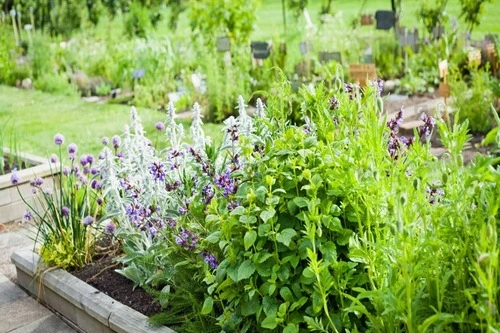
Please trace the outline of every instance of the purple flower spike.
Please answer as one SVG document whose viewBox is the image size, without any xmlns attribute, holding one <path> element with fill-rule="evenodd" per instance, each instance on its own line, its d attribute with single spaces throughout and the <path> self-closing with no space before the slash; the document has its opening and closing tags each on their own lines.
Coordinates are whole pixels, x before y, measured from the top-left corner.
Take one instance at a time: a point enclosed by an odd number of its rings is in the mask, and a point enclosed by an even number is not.
<svg viewBox="0 0 500 333">
<path fill-rule="evenodd" d="M 76 154 L 76 153 L 78 149 L 76 144 L 74 143 L 72 143 L 68 145 L 68 153 L 71 154 Z"/>
<path fill-rule="evenodd" d="M 204 262 L 208 263 L 211 269 L 214 269 L 218 267 L 218 262 L 216 258 L 213 254 L 206 252 L 202 252 L 202 254 Z"/>
<path fill-rule="evenodd" d="M 161 131 L 165 130 L 165 124 L 162 122 L 158 122 L 155 124 L 155 128 L 159 131 Z"/>
<path fill-rule="evenodd" d="M 340 101 L 335 97 L 337 96 L 332 96 L 328 101 L 330 108 L 331 111 L 338 109 L 340 105 Z"/>
<path fill-rule="evenodd" d="M 11 184 L 13 185 L 17 185 L 21 180 L 22 179 L 18 176 L 17 172 L 13 172 L 10 178 Z"/>
<path fill-rule="evenodd" d="M 108 234 L 113 234 L 116 230 L 116 226 L 111 220 L 105 227 L 105 233 Z"/>
<path fill-rule="evenodd" d="M 117 149 L 120 147 L 121 143 L 121 138 L 117 135 L 116 135 L 112 137 L 112 143 L 114 148 Z"/>
<path fill-rule="evenodd" d="M 91 216 L 86 216 L 83 221 L 83 224 L 87 226 L 91 225 L 94 221 L 93 217 Z"/>
<path fill-rule="evenodd" d="M 418 128 L 419 137 L 427 140 L 431 134 L 432 130 L 433 129 L 435 125 L 435 121 L 432 117 L 428 116 L 424 113 L 423 113 L 420 118 L 424 123 L 425 124 L 419 127 Z"/>
<path fill-rule="evenodd" d="M 64 139 L 65 140 L 63 135 L 59 133 L 55 135 L 54 139 L 54 143 L 57 145 L 62 145 L 64 143 Z"/>
<path fill-rule="evenodd" d="M 62 216 L 68 216 L 70 212 L 70 209 L 68 207 L 64 206 L 63 206 L 61 210 Z"/>
</svg>

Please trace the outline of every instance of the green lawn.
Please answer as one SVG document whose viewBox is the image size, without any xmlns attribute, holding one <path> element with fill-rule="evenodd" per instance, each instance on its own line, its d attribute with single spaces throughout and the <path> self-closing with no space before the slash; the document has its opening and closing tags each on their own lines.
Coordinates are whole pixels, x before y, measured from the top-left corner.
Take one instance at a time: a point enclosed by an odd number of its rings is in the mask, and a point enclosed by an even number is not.
<svg viewBox="0 0 500 333">
<path fill-rule="evenodd" d="M 254 35 L 255 38 L 269 38 L 277 34 L 282 34 L 283 30 L 283 25 L 281 4 L 281 0 L 263 0 L 258 13 L 258 20 Z M 366 1 L 366 5 L 362 8 L 363 0 L 333 0 L 333 7 L 335 12 L 341 11 L 347 23 L 361 13 L 366 14 L 373 14 L 378 10 L 391 10 L 391 0 L 370 0 Z M 475 28 L 472 38 L 477 39 L 482 39 L 486 33 L 500 33 L 500 25 L 497 20 L 500 15 L 500 4 L 498 0 L 494 0 L 485 5 L 485 10 L 482 17 L 480 26 Z M 423 31 L 423 25 L 417 21 L 417 17 L 416 13 L 420 6 L 420 1 L 414 0 L 402 0 L 401 25 L 411 28 L 418 27 L 420 31 Z M 460 4 L 459 0 L 449 0 L 446 9 L 446 13 L 452 18 L 457 19 L 460 25 L 460 30 L 465 30 L 465 25 L 461 19 L 458 19 L 460 12 Z M 319 25 L 319 13 L 321 4 L 321 0 L 310 0 L 308 9 L 314 24 Z M 302 15 L 297 22 L 289 11 L 287 19 L 287 30 L 303 30 L 305 25 L 305 21 Z M 374 26 L 370 26 L 363 29 L 374 29 Z"/>
<path fill-rule="evenodd" d="M 66 139 L 66 143 L 75 142 L 80 148 L 80 152 L 97 154 L 101 148 L 101 137 L 106 136 L 110 137 L 115 134 L 121 134 L 124 127 L 129 121 L 130 106 L 118 105 L 86 103 L 77 98 L 49 94 L 36 91 L 28 91 L 0 85 L 0 127 L 5 127 L 3 135 L 9 137 L 14 129 L 21 150 L 43 156 L 47 156 L 54 152 L 56 147 L 53 143 L 53 138 L 56 133 L 62 133 Z M 139 109 L 138 111 L 149 138 L 155 143 L 157 133 L 154 127 L 156 122 L 166 120 L 166 113 L 145 109 Z M 219 142 L 222 136 L 221 125 L 205 124 L 206 134 L 212 137 L 215 142 Z M 183 120 L 187 135 L 189 135 L 189 120 Z M 9 138 L 3 145 L 9 147 Z M 163 141 L 164 137 L 160 136 L 159 141 Z"/>
</svg>

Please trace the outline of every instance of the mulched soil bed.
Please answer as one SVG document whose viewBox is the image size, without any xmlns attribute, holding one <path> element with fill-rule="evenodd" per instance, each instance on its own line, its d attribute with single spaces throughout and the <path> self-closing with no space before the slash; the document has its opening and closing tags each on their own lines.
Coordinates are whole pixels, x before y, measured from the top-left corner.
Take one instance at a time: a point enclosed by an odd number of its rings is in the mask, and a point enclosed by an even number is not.
<svg viewBox="0 0 500 333">
<path fill-rule="evenodd" d="M 133 290 L 133 284 L 130 280 L 114 271 L 119 267 L 113 262 L 112 257 L 104 256 L 96 259 L 90 264 L 81 269 L 69 272 L 90 285 L 121 303 L 128 306 L 141 313 L 149 317 L 153 315 L 161 312 L 161 308 L 158 302 L 154 302 L 153 297 L 140 287 Z"/>
<path fill-rule="evenodd" d="M 13 165 L 10 164 L 11 160 L 9 158 L 5 157 L 4 156 L 3 174 L 11 173 L 10 172 L 15 169 L 18 170 L 26 169 L 29 165 L 23 161 L 21 164 L 21 166 L 18 165 L 16 161 L 14 161 Z"/>
</svg>

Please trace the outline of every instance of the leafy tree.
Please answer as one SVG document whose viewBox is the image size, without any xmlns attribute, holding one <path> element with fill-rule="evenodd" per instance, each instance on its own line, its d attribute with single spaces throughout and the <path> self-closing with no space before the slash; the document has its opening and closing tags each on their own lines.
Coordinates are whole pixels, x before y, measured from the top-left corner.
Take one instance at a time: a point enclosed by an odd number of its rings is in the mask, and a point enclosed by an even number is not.
<svg viewBox="0 0 500 333">
<path fill-rule="evenodd" d="M 467 25 L 468 33 L 472 33 L 473 28 L 478 25 L 479 25 L 480 21 L 479 19 L 481 15 L 484 11 L 484 4 L 492 0 L 460 0 L 461 8 L 461 12 L 460 17 L 463 17 Z"/>
<path fill-rule="evenodd" d="M 432 34 L 434 28 L 438 26 L 441 22 L 442 23 L 445 17 L 445 13 L 444 11 L 448 0 L 423 0 L 421 7 L 417 13 L 424 25 L 429 34 Z"/>
</svg>

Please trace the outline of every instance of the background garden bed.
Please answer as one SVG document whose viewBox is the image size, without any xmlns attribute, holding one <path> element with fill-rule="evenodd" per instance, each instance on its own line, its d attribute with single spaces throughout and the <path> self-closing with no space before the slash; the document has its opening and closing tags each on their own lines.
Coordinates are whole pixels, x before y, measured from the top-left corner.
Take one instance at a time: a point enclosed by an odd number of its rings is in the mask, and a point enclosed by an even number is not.
<svg viewBox="0 0 500 333">
<path fill-rule="evenodd" d="M 0 224 L 9 223 L 21 220 L 26 210 L 26 206 L 19 195 L 18 188 L 22 195 L 28 202 L 32 202 L 35 196 L 32 192 L 30 182 L 33 178 L 38 177 L 49 179 L 55 171 L 53 166 L 48 163 L 47 159 L 29 154 L 23 153 L 19 156 L 29 167 L 19 171 L 17 173 L 20 179 L 21 179 L 17 187 L 11 184 L 11 173 L 0 175 Z M 6 147 L 3 151 L 3 156 L 10 156 L 10 151 Z"/>
</svg>

